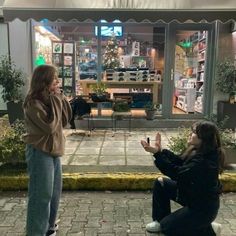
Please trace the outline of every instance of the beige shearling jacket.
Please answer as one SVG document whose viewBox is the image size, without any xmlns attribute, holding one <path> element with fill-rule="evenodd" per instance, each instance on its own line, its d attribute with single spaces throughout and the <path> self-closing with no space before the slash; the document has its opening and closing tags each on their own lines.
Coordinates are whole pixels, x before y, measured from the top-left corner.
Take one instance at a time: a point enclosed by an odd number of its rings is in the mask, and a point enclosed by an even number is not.
<svg viewBox="0 0 236 236">
<path fill-rule="evenodd" d="M 26 128 L 26 133 L 23 137 L 24 142 L 33 146 L 33 147 L 49 154 L 56 157 L 64 155 L 65 145 L 65 138 L 63 133 L 63 129 L 71 119 L 72 113 L 70 105 L 63 94 L 50 94 L 49 97 L 49 104 L 50 109 L 44 104 L 39 100 L 32 100 L 27 102 L 24 107 L 24 111 Z"/>
</svg>

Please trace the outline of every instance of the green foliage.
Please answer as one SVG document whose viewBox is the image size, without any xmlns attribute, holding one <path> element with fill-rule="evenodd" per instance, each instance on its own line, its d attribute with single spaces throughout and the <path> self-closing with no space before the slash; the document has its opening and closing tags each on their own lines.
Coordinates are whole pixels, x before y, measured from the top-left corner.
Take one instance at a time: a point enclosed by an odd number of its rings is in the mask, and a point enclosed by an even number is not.
<svg viewBox="0 0 236 236">
<path fill-rule="evenodd" d="M 221 132 L 220 133 L 221 137 L 222 145 L 224 148 L 233 149 L 235 149 L 236 151 L 236 138 L 234 132 L 230 129 L 226 129 Z"/>
<path fill-rule="evenodd" d="M 25 83 L 24 82 L 25 77 L 22 71 L 18 69 L 16 69 L 16 65 L 14 64 L 9 56 L 4 56 L 0 58 L 0 84 L 3 88 L 2 95 L 4 102 L 13 101 L 17 101 L 22 100 L 22 95 L 20 89 Z"/>
<path fill-rule="evenodd" d="M 129 108 L 128 102 L 124 101 L 116 101 L 113 105 L 113 111 L 118 112 L 126 112 L 130 111 L 130 106 Z"/>
<path fill-rule="evenodd" d="M 97 82 L 97 83 L 92 85 L 91 88 L 92 92 L 98 94 L 96 95 L 101 95 L 105 93 L 106 93 L 107 86 L 105 86 L 107 85 L 101 82 Z"/>
<path fill-rule="evenodd" d="M 228 148 L 236 149 L 236 137 L 233 130 L 224 128 L 225 124 L 229 118 L 228 116 L 224 116 L 226 117 L 221 121 L 218 122 L 217 119 L 217 115 L 214 114 L 209 117 L 210 118 L 205 118 L 205 119 L 214 123 L 217 125 L 220 134 L 222 145 L 223 147 Z"/>
<path fill-rule="evenodd" d="M 226 59 L 223 61 L 218 63 L 216 73 L 217 71 L 216 82 L 216 86 L 217 90 L 223 92 L 221 93 L 229 94 L 234 93 L 236 90 L 236 68 L 234 64 L 234 63 L 227 59 Z"/>
<path fill-rule="evenodd" d="M 157 110 L 161 107 L 160 106 L 158 103 L 156 104 L 150 101 L 146 103 L 148 104 L 145 105 L 145 110 L 148 111 L 152 111 Z"/>
<path fill-rule="evenodd" d="M 24 162 L 25 160 L 25 145 L 21 137 L 24 132 L 25 134 L 25 127 L 23 121 L 16 121 L 12 126 L 4 125 L 6 126 L 2 127 L 0 138 L 0 162 L 5 163 L 13 163 Z"/>
<path fill-rule="evenodd" d="M 208 118 L 204 118 L 216 124 L 218 128 L 222 144 L 222 147 L 226 148 L 235 149 L 236 149 L 236 137 L 233 130 L 229 129 L 224 129 L 224 124 L 227 120 L 228 119 L 227 117 L 223 120 L 221 122 L 217 122 L 216 115 L 212 115 L 212 116 Z M 176 136 L 172 136 L 169 141 L 168 148 L 172 151 L 177 154 L 181 154 L 187 147 L 188 138 L 191 133 L 191 132 L 190 128 L 179 128 L 178 133 Z"/>
<path fill-rule="evenodd" d="M 171 136 L 169 141 L 168 148 L 176 154 L 178 155 L 182 154 L 187 147 L 188 138 L 191 132 L 192 131 L 188 128 L 179 128 L 178 130 L 178 134 L 175 136 Z"/>
</svg>

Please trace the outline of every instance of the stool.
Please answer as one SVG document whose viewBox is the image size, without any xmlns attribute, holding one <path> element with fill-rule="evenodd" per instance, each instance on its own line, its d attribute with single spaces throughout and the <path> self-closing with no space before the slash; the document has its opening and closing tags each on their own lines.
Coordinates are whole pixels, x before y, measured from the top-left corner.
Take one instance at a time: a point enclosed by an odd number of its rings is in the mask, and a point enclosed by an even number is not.
<svg viewBox="0 0 236 236">
<path fill-rule="evenodd" d="M 128 118 L 129 126 L 129 132 L 131 132 L 131 123 L 132 113 L 130 111 L 126 112 L 118 112 L 114 111 L 112 114 L 112 128 L 116 133 L 116 129 L 118 117 L 122 117 L 120 118 L 126 117 Z"/>
</svg>

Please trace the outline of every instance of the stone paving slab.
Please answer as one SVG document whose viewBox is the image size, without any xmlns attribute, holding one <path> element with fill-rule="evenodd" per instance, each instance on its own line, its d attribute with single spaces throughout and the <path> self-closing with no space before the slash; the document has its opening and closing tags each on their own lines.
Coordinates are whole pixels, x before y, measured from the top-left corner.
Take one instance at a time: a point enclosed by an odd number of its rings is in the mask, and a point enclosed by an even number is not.
<svg viewBox="0 0 236 236">
<path fill-rule="evenodd" d="M 148 234 L 145 230 L 145 225 L 151 221 L 151 201 L 152 196 L 151 192 L 113 192 L 109 191 L 103 192 L 88 192 L 81 191 L 77 192 L 63 192 L 58 217 L 60 219 L 58 236 L 157 236 L 157 234 Z M 0 236 L 25 236 L 26 207 L 27 201 L 25 192 L 2 192 L 0 195 Z M 227 193 L 222 196 L 220 210 L 218 215 L 216 221 L 222 224 L 223 227 L 222 236 L 236 236 L 236 193 Z M 179 204 L 172 203 L 173 211 L 179 208 Z"/>
<path fill-rule="evenodd" d="M 140 165 L 148 166 L 153 165 L 152 154 L 145 152 L 140 143 L 140 140 L 150 138 L 151 142 L 154 142 L 155 136 L 157 131 L 148 129 L 141 130 L 139 129 L 129 132 L 125 129 L 123 130 L 121 129 L 115 133 L 115 136 L 113 131 L 108 129 L 104 130 L 96 130 L 88 137 L 86 132 L 79 130 L 75 131 L 69 129 L 65 130 L 66 138 L 66 145 L 65 154 L 62 159 L 62 165 L 73 165 L 84 166 L 85 168 L 90 165 L 105 166 L 118 166 L 123 165 L 128 166 L 132 165 L 142 166 Z M 178 133 L 178 129 L 170 129 L 172 130 L 164 129 L 157 130 L 162 134 L 162 143 L 164 148 L 167 147 L 170 135 Z"/>
</svg>

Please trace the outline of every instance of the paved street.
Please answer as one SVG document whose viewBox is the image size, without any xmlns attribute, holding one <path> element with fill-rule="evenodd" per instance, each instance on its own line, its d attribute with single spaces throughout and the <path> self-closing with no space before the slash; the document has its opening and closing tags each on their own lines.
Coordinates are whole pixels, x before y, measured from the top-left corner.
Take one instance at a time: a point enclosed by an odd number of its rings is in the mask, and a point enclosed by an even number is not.
<svg viewBox="0 0 236 236">
<path fill-rule="evenodd" d="M 60 224 L 60 229 L 57 235 L 62 236 L 140 236 L 157 235 L 145 233 L 145 224 L 151 221 L 151 192 L 108 192 L 64 192 L 61 202 L 59 214 Z M 24 230 L 26 214 L 26 192 L 18 192 L 11 193 L 3 191 L 0 195 L 0 236 L 24 236 Z M 221 207 L 216 222 L 223 223 L 223 232 L 222 236 L 232 236 L 236 235 L 236 193 L 229 193 L 224 195 L 221 200 Z M 179 206 L 175 204 L 172 209 L 177 209 Z"/>
</svg>

